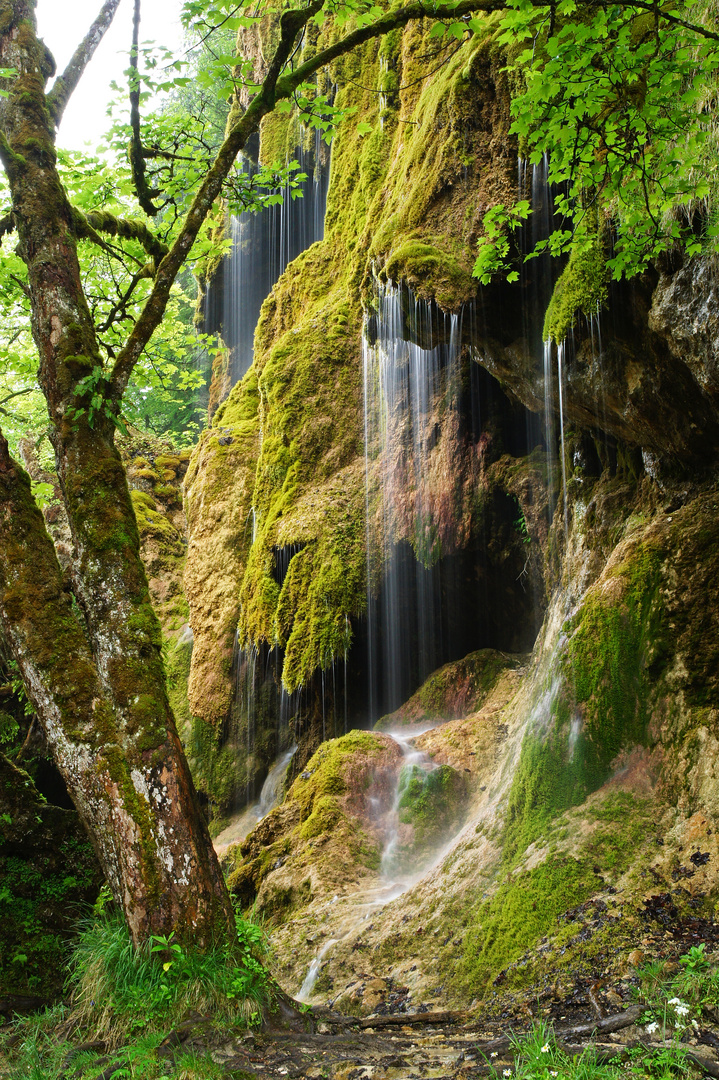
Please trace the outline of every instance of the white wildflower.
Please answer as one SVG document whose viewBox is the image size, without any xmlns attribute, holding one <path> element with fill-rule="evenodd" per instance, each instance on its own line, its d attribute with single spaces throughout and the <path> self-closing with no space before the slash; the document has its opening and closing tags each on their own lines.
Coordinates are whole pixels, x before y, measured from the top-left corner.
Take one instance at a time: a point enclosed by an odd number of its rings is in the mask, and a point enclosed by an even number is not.
<svg viewBox="0 0 719 1080">
<path fill-rule="evenodd" d="M 655 1021 L 647 1025 L 645 1029 L 646 1033 L 651 1035 L 652 1034 L 659 1030 L 659 1024 Z"/>
<path fill-rule="evenodd" d="M 544 1053 L 548 1053 L 550 1050 L 550 1045 L 545 1043 L 541 1048 L 541 1052 Z"/>
<path fill-rule="evenodd" d="M 555 1077 L 559 1076 L 558 1075 L 558 1072 L 553 1070 L 550 1070 L 550 1076 Z"/>
<path fill-rule="evenodd" d="M 681 1005 L 683 1004 L 680 998 L 676 997 L 669 999 L 668 1004 L 674 1006 Z"/>
<path fill-rule="evenodd" d="M 506 1077 L 511 1077 L 512 1073 L 511 1069 L 504 1069 L 503 1072 L 503 1076 Z"/>
<path fill-rule="evenodd" d="M 689 1014 L 689 1006 L 682 1004 L 675 1006 L 675 1011 L 678 1016 L 683 1017 Z"/>
<path fill-rule="evenodd" d="M 491 1052 L 490 1055 L 491 1058 L 495 1058 L 498 1056 L 498 1052 Z"/>
<path fill-rule="evenodd" d="M 699 1031 L 700 1027 L 696 1019 L 692 1019 L 691 1024 L 693 1028 L 697 1031 Z"/>
</svg>

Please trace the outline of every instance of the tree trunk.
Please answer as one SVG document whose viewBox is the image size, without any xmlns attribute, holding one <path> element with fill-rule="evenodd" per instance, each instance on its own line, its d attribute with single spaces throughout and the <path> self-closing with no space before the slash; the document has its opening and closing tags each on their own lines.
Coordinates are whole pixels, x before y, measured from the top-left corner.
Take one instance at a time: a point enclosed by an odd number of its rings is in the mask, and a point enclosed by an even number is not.
<svg viewBox="0 0 719 1080">
<path fill-rule="evenodd" d="M 139 536 L 123 466 L 114 443 L 114 417 L 120 406 L 110 395 L 92 321 L 82 287 L 72 211 L 57 172 L 53 128 L 44 88 L 54 63 L 35 33 L 34 0 L 9 0 L 0 7 L 0 67 L 17 69 L 17 78 L 1 80 L 9 95 L 0 103 L 0 154 L 9 180 L 20 253 L 28 269 L 33 335 L 40 356 L 40 381 L 48 403 L 57 469 L 73 536 L 72 588 L 81 612 L 73 611 L 53 548 L 31 494 L 29 480 L 0 439 L 0 618 L 59 768 L 89 830 L 116 900 L 123 907 L 134 941 L 171 933 L 204 947 L 227 934 L 233 926 L 233 912 L 175 728 L 166 694 L 159 624 L 153 610 L 140 554 Z"/>
</svg>

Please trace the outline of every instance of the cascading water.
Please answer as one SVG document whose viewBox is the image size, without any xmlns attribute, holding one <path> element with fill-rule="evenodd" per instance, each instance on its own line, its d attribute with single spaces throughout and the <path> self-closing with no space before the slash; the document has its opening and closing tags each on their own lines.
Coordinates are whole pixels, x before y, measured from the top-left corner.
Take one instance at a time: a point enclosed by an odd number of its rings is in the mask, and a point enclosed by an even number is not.
<svg viewBox="0 0 719 1080">
<path fill-rule="evenodd" d="M 560 428 L 561 461 L 562 483 L 563 511 L 565 538 L 569 532 L 566 465 L 565 444 L 564 409 L 565 381 L 564 360 L 565 346 L 562 342 L 557 349 L 557 360 Z"/>
<path fill-rule="evenodd" d="M 434 771 L 437 767 L 428 755 L 414 745 L 416 739 L 429 728 L 423 728 L 409 732 L 386 732 L 399 746 L 402 752 L 402 762 L 398 774 L 395 795 L 386 833 L 386 839 L 380 866 L 380 872 L 383 878 L 401 886 L 406 883 L 402 880 L 408 877 L 413 878 L 422 869 L 422 865 L 409 867 L 401 855 L 401 826 L 400 813 L 402 798 L 409 782 L 416 770 L 423 773 Z"/>
<path fill-rule="evenodd" d="M 251 806 L 225 830 L 216 837 L 215 844 L 216 851 L 221 852 L 231 845 L 240 841 L 268 814 L 279 804 L 283 791 L 287 770 L 298 747 L 293 746 L 284 753 L 279 756 L 269 771 L 262 787 L 259 800 Z"/>
<path fill-rule="evenodd" d="M 461 337 L 461 316 L 437 312 L 405 290 L 376 282 L 373 341 L 363 337 L 364 421 L 367 489 L 367 527 L 369 531 L 373 497 L 379 497 L 381 549 L 377 554 L 368 531 L 369 649 L 370 717 L 377 718 L 379 701 L 397 706 L 407 694 L 409 673 L 419 682 L 437 667 L 442 651 L 442 614 L 439 610 L 436 563 L 447 537 L 442 535 L 442 509 L 431 476 L 437 417 L 441 412 L 444 425 L 458 421 Z M 381 576 L 384 584 L 380 611 L 371 585 Z M 410 541 L 416 557 L 409 561 L 398 548 L 400 540 Z M 441 336 L 433 322 L 437 317 L 443 321 Z M 407 598 L 414 597 L 408 623 Z M 383 626 L 380 640 L 378 621 Z"/>
<path fill-rule="evenodd" d="M 329 179 L 329 154 L 321 139 L 321 132 L 317 128 L 313 150 L 308 151 L 300 144 L 296 154 L 300 172 L 308 176 L 300 186 L 302 198 L 292 198 L 288 185 L 282 192 L 282 202 L 268 207 L 258 213 L 247 211 L 230 219 L 230 234 L 233 242 L 231 253 L 224 268 L 221 297 L 215 297 L 211 285 L 206 308 L 216 317 L 208 321 L 221 322 L 223 339 L 232 354 L 231 384 L 239 381 L 252 364 L 254 335 L 262 304 L 289 263 L 310 246 L 324 237 L 324 220 Z M 250 177 L 257 172 L 257 166 L 247 158 L 244 166 Z"/>
<path fill-rule="evenodd" d="M 340 924 L 338 936 L 329 938 L 312 960 L 297 996 L 299 1001 L 307 1001 L 312 994 L 323 964 L 334 947 L 354 934 L 373 914 L 407 890 L 429 866 L 437 862 L 439 857 L 437 851 L 429 851 L 420 859 L 408 857 L 402 850 L 402 825 L 400 815 L 402 799 L 409 781 L 418 773 L 429 774 L 438 768 L 426 753 L 414 745 L 415 740 L 431 728 L 423 727 L 405 731 L 386 732 L 400 747 L 402 758 L 396 775 L 395 792 L 391 808 L 383 824 L 384 842 L 380 865 L 379 882 L 351 898 L 352 903 L 346 916 Z"/>
</svg>

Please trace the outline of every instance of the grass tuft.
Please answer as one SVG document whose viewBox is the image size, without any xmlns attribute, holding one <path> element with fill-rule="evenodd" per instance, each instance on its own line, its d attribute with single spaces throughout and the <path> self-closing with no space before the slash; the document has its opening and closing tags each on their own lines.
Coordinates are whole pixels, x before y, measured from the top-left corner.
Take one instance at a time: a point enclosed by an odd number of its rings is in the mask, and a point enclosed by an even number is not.
<svg viewBox="0 0 719 1080">
<path fill-rule="evenodd" d="M 163 1030 L 192 1016 L 212 1017 L 213 1021 L 248 1025 L 260 1017 L 261 1010 L 268 1000 L 267 978 L 258 957 L 264 951 L 264 937 L 260 927 L 239 919 L 237 946 L 214 949 L 204 953 L 184 948 L 170 938 L 153 938 L 142 948 L 134 948 L 125 923 L 119 916 L 100 913 L 83 930 L 73 955 L 69 982 L 72 989 L 73 1017 L 88 1041 L 104 1041 L 110 1049 L 119 1046 L 140 1030 L 145 1034 Z"/>
</svg>

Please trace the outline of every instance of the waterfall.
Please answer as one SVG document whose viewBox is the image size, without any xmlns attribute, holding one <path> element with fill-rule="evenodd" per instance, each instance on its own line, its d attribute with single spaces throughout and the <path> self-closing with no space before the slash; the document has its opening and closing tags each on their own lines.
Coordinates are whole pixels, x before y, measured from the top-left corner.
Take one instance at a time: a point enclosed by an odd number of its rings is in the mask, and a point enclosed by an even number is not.
<svg viewBox="0 0 719 1080">
<path fill-rule="evenodd" d="M 438 767 L 425 752 L 414 746 L 415 739 L 429 729 L 423 728 L 407 732 L 386 732 L 400 747 L 402 754 L 402 763 L 397 775 L 395 795 L 390 817 L 385 846 L 382 854 L 380 871 L 385 880 L 399 875 L 406 877 L 403 873 L 407 868 L 403 866 L 401 856 L 398 852 L 400 841 L 400 803 L 407 784 L 415 769 L 428 773 Z M 416 872 L 419 867 L 411 869 Z"/>
<path fill-rule="evenodd" d="M 231 380 L 233 384 L 241 379 L 252 363 L 254 335 L 262 304 L 289 263 L 324 235 L 324 220 L 329 180 L 329 156 L 321 141 L 321 132 L 317 128 L 313 150 L 307 151 L 301 144 L 295 153 L 300 172 L 307 173 L 307 179 L 300 186 L 302 198 L 292 198 L 289 185 L 284 186 L 282 203 L 267 207 L 259 213 L 247 211 L 231 218 L 229 226 L 232 243 L 231 253 L 225 263 L 221 315 L 223 340 L 231 351 L 232 359 Z M 258 166 L 246 158 L 243 166 L 250 177 L 257 173 Z M 208 298 L 208 310 L 217 302 L 212 298 Z"/>
<path fill-rule="evenodd" d="M 382 702 L 396 708 L 406 696 L 411 682 L 423 681 L 439 664 L 444 653 L 440 557 L 453 546 L 451 496 L 432 475 L 435 463 L 433 453 L 442 430 L 460 429 L 460 366 L 462 315 L 445 313 L 416 297 L 405 287 L 375 282 L 375 311 L 367 320 L 363 344 L 364 421 L 366 485 L 368 607 L 368 667 L 371 719 L 376 719 Z M 379 551 L 373 537 L 373 520 L 378 520 Z M 377 585 L 381 582 L 381 601 L 377 601 Z"/>
<path fill-rule="evenodd" d="M 298 747 L 294 745 L 278 757 L 268 772 L 262 787 L 259 800 L 246 808 L 247 809 L 215 838 L 214 845 L 219 854 L 230 846 L 243 840 L 261 820 L 278 805 L 283 794 L 283 789 L 288 767 Z"/>
<path fill-rule="evenodd" d="M 565 346 L 562 342 L 557 349 L 558 386 L 559 398 L 561 461 L 563 509 L 565 537 L 568 537 L 569 530 L 568 519 L 568 510 L 566 464 L 565 441 L 564 412 L 564 396 L 565 392 L 564 379 L 564 360 Z"/>
</svg>

